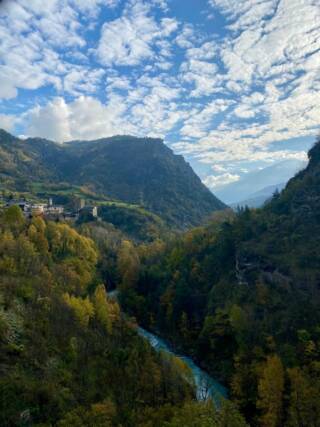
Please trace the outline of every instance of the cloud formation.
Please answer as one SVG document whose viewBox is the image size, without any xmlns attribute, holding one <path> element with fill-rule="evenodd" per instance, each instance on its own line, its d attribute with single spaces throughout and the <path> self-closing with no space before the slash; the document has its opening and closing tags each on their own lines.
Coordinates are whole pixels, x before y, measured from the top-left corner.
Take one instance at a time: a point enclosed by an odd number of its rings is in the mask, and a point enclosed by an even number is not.
<svg viewBox="0 0 320 427">
<path fill-rule="evenodd" d="M 56 140 L 95 138 L 125 133 L 163 137 L 178 152 L 201 164 L 220 165 L 223 170 L 212 170 L 205 182 L 214 188 L 239 179 L 244 164 L 264 164 L 288 158 L 306 158 L 302 150 L 289 150 L 291 140 L 315 135 L 319 129 L 320 105 L 320 8 L 317 0 L 208 0 L 206 9 L 200 12 L 201 20 L 197 22 L 192 9 L 199 7 L 196 0 L 190 1 L 190 12 L 188 21 L 167 0 L 50 0 L 44 3 L 39 0 L 6 0 L 0 8 L 0 126 L 28 135 L 38 135 Z M 277 150 L 271 147 L 277 142 Z"/>
<path fill-rule="evenodd" d="M 164 18 L 159 24 L 151 14 L 151 8 L 147 3 L 139 2 L 129 2 L 128 6 L 124 10 L 123 15 L 117 19 L 103 24 L 97 52 L 98 60 L 105 66 L 119 65 L 126 66 L 134 66 L 138 65 L 143 61 L 154 58 L 157 54 L 156 47 L 156 41 L 164 39 L 177 29 L 177 23 L 174 19 Z"/>
</svg>

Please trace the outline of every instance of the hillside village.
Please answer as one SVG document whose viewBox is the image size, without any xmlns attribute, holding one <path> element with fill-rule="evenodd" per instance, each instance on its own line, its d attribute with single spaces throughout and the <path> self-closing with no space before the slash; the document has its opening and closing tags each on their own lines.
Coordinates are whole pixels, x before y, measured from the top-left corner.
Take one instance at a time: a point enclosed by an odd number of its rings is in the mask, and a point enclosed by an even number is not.
<svg viewBox="0 0 320 427">
<path fill-rule="evenodd" d="M 79 218 L 90 217 L 94 219 L 98 219 L 98 210 L 97 206 L 87 205 L 84 199 L 80 199 L 77 207 L 73 209 L 66 209 L 64 206 L 55 204 L 50 197 L 47 203 L 35 202 L 24 197 L 22 198 L 16 198 L 12 196 L 8 197 L 1 197 L 0 201 L 2 209 L 8 208 L 14 205 L 19 206 L 26 218 L 41 216 L 49 220 L 78 220 Z"/>
</svg>

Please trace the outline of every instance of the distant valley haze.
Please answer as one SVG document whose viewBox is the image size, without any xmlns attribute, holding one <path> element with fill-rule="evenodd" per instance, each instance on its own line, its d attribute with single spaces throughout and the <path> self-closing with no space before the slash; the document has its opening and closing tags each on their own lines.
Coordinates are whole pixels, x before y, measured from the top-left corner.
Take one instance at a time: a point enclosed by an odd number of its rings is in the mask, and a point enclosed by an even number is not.
<svg viewBox="0 0 320 427">
<path fill-rule="evenodd" d="M 233 183 L 229 184 L 217 189 L 215 193 L 221 200 L 228 204 L 233 204 L 249 199 L 257 193 L 265 190 L 267 194 L 271 192 L 270 197 L 276 189 L 282 190 L 287 182 L 295 175 L 307 165 L 307 162 L 292 159 L 290 160 L 284 160 L 267 167 L 245 173 L 239 180 Z"/>
</svg>

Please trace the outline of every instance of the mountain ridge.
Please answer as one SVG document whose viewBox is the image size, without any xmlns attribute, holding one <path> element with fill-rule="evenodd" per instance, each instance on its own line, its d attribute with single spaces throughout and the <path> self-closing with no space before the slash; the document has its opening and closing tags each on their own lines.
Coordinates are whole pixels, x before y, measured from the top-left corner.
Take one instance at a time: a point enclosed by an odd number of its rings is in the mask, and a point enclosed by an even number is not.
<svg viewBox="0 0 320 427">
<path fill-rule="evenodd" d="M 173 227 L 182 229 L 198 225 L 214 211 L 223 209 L 227 206 L 215 197 L 204 185 L 183 157 L 175 154 L 161 139 L 119 136 L 90 141 L 67 142 L 62 144 L 40 138 L 29 138 L 22 140 L 4 131 L 0 131 L 0 157 L 1 175 L 11 188 L 18 190 L 23 188 L 23 182 L 28 186 L 30 181 L 46 183 L 64 182 L 71 185 L 84 186 L 95 193 L 128 203 L 140 204 L 150 211 L 160 216 Z"/>
<path fill-rule="evenodd" d="M 258 191 L 251 194 L 247 199 L 236 202 L 231 204 L 231 207 L 235 209 L 239 207 L 260 208 L 271 199 L 274 193 L 282 191 L 286 185 L 285 183 L 281 183 L 274 185 L 270 185 Z"/>
</svg>

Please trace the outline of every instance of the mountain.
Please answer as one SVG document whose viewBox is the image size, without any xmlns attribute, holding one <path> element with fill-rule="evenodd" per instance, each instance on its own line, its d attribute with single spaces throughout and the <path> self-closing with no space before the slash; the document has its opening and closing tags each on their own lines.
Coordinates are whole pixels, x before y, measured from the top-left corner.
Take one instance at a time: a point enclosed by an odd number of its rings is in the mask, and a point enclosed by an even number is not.
<svg viewBox="0 0 320 427">
<path fill-rule="evenodd" d="M 300 170 L 306 166 L 306 162 L 293 159 L 288 159 L 267 167 L 260 170 L 247 173 L 238 181 L 225 186 L 215 192 L 219 198 L 228 204 L 235 204 L 244 200 L 250 199 L 252 194 L 260 191 L 266 187 L 276 185 L 280 183 L 286 183 Z"/>
<path fill-rule="evenodd" d="M 320 368 L 319 364 L 320 344 L 320 172 L 320 139 L 310 151 L 308 166 L 289 181 L 285 189 L 275 196 L 260 210 L 244 209 L 228 218 L 219 213 L 209 226 L 190 231 L 173 242 L 168 242 L 160 253 L 158 247 L 152 246 L 141 254 L 142 266 L 139 278 L 129 289 L 123 288 L 121 299 L 128 311 L 147 327 L 159 331 L 178 347 L 188 351 L 197 361 L 229 387 L 231 399 L 235 401 L 251 426 L 318 426 L 320 417 Z"/>
<path fill-rule="evenodd" d="M 197 401 L 199 385 L 193 378 L 199 379 L 199 369 L 195 366 L 192 371 L 184 358 L 149 344 L 135 321 L 122 313 L 116 298 L 105 291 L 107 287 L 121 285 L 135 278 L 140 264 L 135 252 L 137 246 L 106 222 L 113 222 L 131 234 L 141 220 L 152 217 L 153 221 L 141 227 L 156 225 L 157 216 L 135 205 L 104 201 L 100 206 L 102 216 L 106 221 L 93 221 L 85 224 L 48 221 L 40 216 L 26 217 L 18 206 L 14 205 L 0 210 L 0 426 L 55 426 L 59 427 L 80 426 L 104 427 L 163 426 L 171 427 L 205 425 L 247 427 L 246 423 L 233 404 L 223 401 L 217 410 L 212 401 Z M 72 181 L 75 173 L 72 169 L 75 156 L 71 151 L 41 139 L 30 139 L 25 142 L 6 134 L 2 134 L 1 155 L 1 184 L 8 186 L 31 186 L 41 179 L 41 192 L 55 188 L 78 189 L 70 184 L 58 183 L 63 179 Z M 153 242 L 160 247 L 164 233 Z M 79 160 L 85 155 L 76 153 Z M 148 249 L 146 242 L 140 246 Z"/>
<path fill-rule="evenodd" d="M 176 155 L 159 139 L 120 136 L 92 141 L 76 141 L 60 144 L 38 138 L 20 139 L 0 130 L 0 160 L 2 188 L 20 191 L 24 191 L 42 184 L 47 188 L 52 184 L 64 184 L 83 188 L 97 196 L 132 204 L 137 204 L 160 216 L 171 226 L 182 229 L 199 224 L 214 211 L 224 209 L 225 205 L 207 189 L 182 156 Z"/>
<path fill-rule="evenodd" d="M 276 192 L 279 191 L 279 192 L 285 188 L 285 183 L 280 183 L 282 184 L 275 185 L 271 185 L 266 187 L 261 190 L 254 193 L 249 196 L 246 200 L 240 201 L 231 205 L 234 208 L 242 207 L 257 208 L 261 207 L 268 201 L 269 201 Z"/>
<path fill-rule="evenodd" d="M 67 144 L 68 151 L 76 160 L 74 169 L 70 170 L 69 180 L 74 183 L 89 184 L 98 192 L 106 194 L 110 197 L 122 200 L 128 203 L 139 203 L 151 211 L 165 218 L 167 222 L 177 225 L 183 228 L 200 223 L 210 213 L 215 210 L 224 208 L 223 203 L 216 199 L 202 183 L 182 156 L 175 155 L 160 139 L 143 139 L 123 136 L 99 140 L 88 143 L 72 144 Z"/>
<path fill-rule="evenodd" d="M 24 141 L 11 135 L 4 130 L 0 130 L 0 173 L 2 186 L 8 186 L 13 188 L 17 186 L 23 187 L 24 183 L 32 182 L 35 179 L 39 181 L 41 180 L 52 181 L 57 180 L 61 177 L 57 176 L 59 170 L 55 164 L 55 160 L 63 157 L 63 149 L 58 145 L 46 140 L 34 138 Z M 48 168 L 48 163 L 52 163 L 52 167 Z"/>
</svg>

